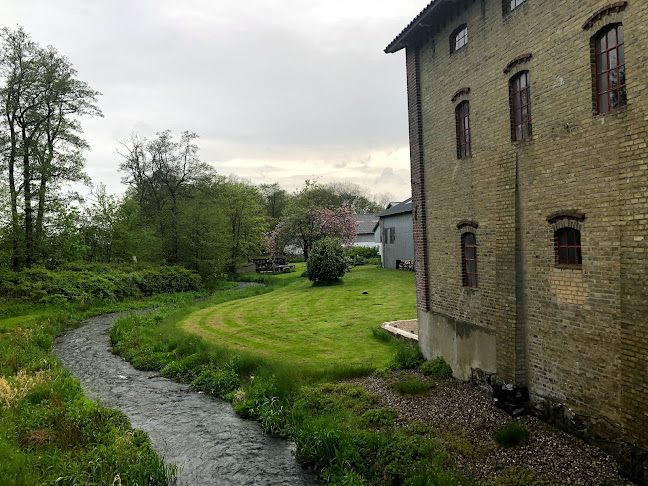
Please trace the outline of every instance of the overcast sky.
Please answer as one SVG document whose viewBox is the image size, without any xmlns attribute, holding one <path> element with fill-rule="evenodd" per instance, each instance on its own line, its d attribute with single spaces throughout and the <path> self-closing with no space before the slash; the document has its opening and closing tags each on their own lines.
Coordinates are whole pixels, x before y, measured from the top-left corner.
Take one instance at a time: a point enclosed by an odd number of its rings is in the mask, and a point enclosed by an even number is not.
<svg viewBox="0 0 648 486">
<path fill-rule="evenodd" d="M 123 192 L 118 167 L 117 143 L 135 132 L 149 138 L 167 128 L 178 134 L 185 129 L 198 133 L 201 157 L 223 175 L 233 174 L 256 183 L 277 181 L 289 191 L 301 186 L 306 178 L 322 182 L 349 181 L 365 186 L 373 193 L 390 192 L 399 200 L 410 196 L 410 184 L 404 52 L 386 55 L 382 50 L 428 2 L 424 0 L 103 0 L 0 0 L 4 26 L 23 26 L 40 45 L 51 45 L 70 59 L 82 79 L 102 93 L 99 102 L 105 118 L 83 120 L 84 133 L 91 146 L 85 166 L 94 183 L 103 182 L 111 192 Z"/>
</svg>

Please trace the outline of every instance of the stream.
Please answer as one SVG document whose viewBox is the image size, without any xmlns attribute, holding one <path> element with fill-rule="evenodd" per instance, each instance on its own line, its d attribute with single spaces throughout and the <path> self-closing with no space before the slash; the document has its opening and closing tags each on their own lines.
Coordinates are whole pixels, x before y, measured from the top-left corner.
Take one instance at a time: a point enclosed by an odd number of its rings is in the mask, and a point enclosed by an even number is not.
<svg viewBox="0 0 648 486">
<path fill-rule="evenodd" d="M 293 456 L 294 444 L 288 441 L 266 436 L 258 423 L 238 418 L 229 402 L 192 391 L 188 385 L 176 383 L 151 372 L 138 371 L 120 357 L 110 353 L 109 332 L 115 320 L 123 314 L 111 314 L 90 319 L 82 326 L 66 333 L 55 341 L 53 348 L 62 363 L 80 382 L 88 398 L 100 400 L 104 406 L 121 410 L 129 417 L 133 427 L 148 432 L 156 451 L 169 463 L 179 465 L 178 484 L 189 486 L 212 485 L 310 485 L 315 484 L 311 474 L 300 466 Z"/>
</svg>

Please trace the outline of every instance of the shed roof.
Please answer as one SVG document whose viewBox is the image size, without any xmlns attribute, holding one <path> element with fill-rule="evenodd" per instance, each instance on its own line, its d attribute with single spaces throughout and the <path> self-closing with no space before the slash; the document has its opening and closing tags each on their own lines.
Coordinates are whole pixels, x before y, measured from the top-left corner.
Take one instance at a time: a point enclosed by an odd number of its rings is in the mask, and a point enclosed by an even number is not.
<svg viewBox="0 0 648 486">
<path fill-rule="evenodd" d="M 458 8 L 457 3 L 452 0 L 431 0 L 429 4 L 418 14 L 384 50 L 387 53 L 394 53 L 404 48 L 410 43 L 422 37 L 428 37 L 438 25 L 444 22 L 448 15 L 455 11 Z"/>
<path fill-rule="evenodd" d="M 357 223 L 356 233 L 359 235 L 373 233 L 376 224 L 379 218 L 377 213 L 370 214 L 357 214 L 355 215 Z"/>
<path fill-rule="evenodd" d="M 412 211 L 412 199 L 411 197 L 406 200 L 394 206 L 392 206 L 377 215 L 380 217 L 388 216 Z"/>
</svg>

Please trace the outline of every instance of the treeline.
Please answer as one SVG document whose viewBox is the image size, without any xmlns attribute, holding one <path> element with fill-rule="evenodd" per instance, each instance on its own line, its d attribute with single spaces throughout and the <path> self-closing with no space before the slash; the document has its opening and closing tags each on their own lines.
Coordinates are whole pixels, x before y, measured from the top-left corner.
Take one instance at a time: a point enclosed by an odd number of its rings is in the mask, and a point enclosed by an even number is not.
<svg viewBox="0 0 648 486">
<path fill-rule="evenodd" d="M 6 28 L 1 31 L 0 68 L 0 267 L 18 271 L 36 266 L 55 269 L 70 262 L 132 263 L 137 262 L 183 266 L 208 279 L 221 272 L 233 270 L 241 263 L 268 250 L 267 234 L 290 215 L 292 223 L 317 209 L 331 210 L 345 206 L 352 212 L 363 213 L 383 210 L 388 198 L 378 201 L 359 186 L 348 183 L 320 184 L 307 181 L 301 190 L 290 193 L 275 183 L 256 185 L 236 177 L 217 174 L 211 166 L 200 159 L 197 134 L 187 131 L 175 136 L 166 129 L 149 140 L 136 134 L 118 144 L 119 169 L 127 189 L 124 195 L 109 194 L 103 184 L 92 185 L 84 170 L 84 151 L 89 147 L 82 135 L 80 120 L 83 116 L 102 116 L 97 101 L 100 94 L 80 79 L 68 59 L 53 48 L 38 46 L 21 27 L 14 31 Z M 70 188 L 72 183 L 84 183 L 93 187 L 90 196 L 83 199 Z M 301 245 L 307 250 L 310 239 Z"/>
</svg>

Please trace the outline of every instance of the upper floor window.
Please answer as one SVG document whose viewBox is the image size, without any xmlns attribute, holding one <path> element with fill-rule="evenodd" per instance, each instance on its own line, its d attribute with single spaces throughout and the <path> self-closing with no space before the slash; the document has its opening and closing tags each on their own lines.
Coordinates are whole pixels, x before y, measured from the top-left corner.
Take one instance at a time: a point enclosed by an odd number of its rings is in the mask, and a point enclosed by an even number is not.
<svg viewBox="0 0 648 486">
<path fill-rule="evenodd" d="M 527 139 L 531 137 L 531 109 L 530 92 L 529 71 L 522 71 L 510 80 L 511 119 L 512 137 L 513 141 L 518 141 Z"/>
<path fill-rule="evenodd" d="M 503 14 L 505 15 L 509 13 L 516 8 L 522 4 L 525 0 L 503 0 L 502 3 L 503 10 Z"/>
<path fill-rule="evenodd" d="M 462 101 L 457 107 L 455 111 L 456 121 L 457 143 L 457 157 L 461 158 L 471 157 L 471 142 L 469 114 L 469 101 Z"/>
<path fill-rule="evenodd" d="M 463 284 L 466 287 L 477 288 L 477 265 L 476 242 L 476 235 L 471 232 L 466 232 L 461 236 L 462 256 L 462 262 Z"/>
<path fill-rule="evenodd" d="M 582 265 L 581 244 L 581 236 L 579 230 L 571 227 L 560 228 L 555 234 L 556 241 L 555 245 L 557 262 L 560 265 L 565 265 L 578 266 Z"/>
<path fill-rule="evenodd" d="M 467 25 L 465 24 L 460 26 L 454 30 L 450 37 L 450 52 L 452 53 L 463 47 L 467 44 L 468 40 L 468 34 Z"/>
<path fill-rule="evenodd" d="M 602 114 L 626 105 L 627 104 L 626 89 L 623 26 L 620 23 L 606 28 L 594 37 L 595 53 L 595 71 L 596 101 L 597 113 Z"/>
</svg>

